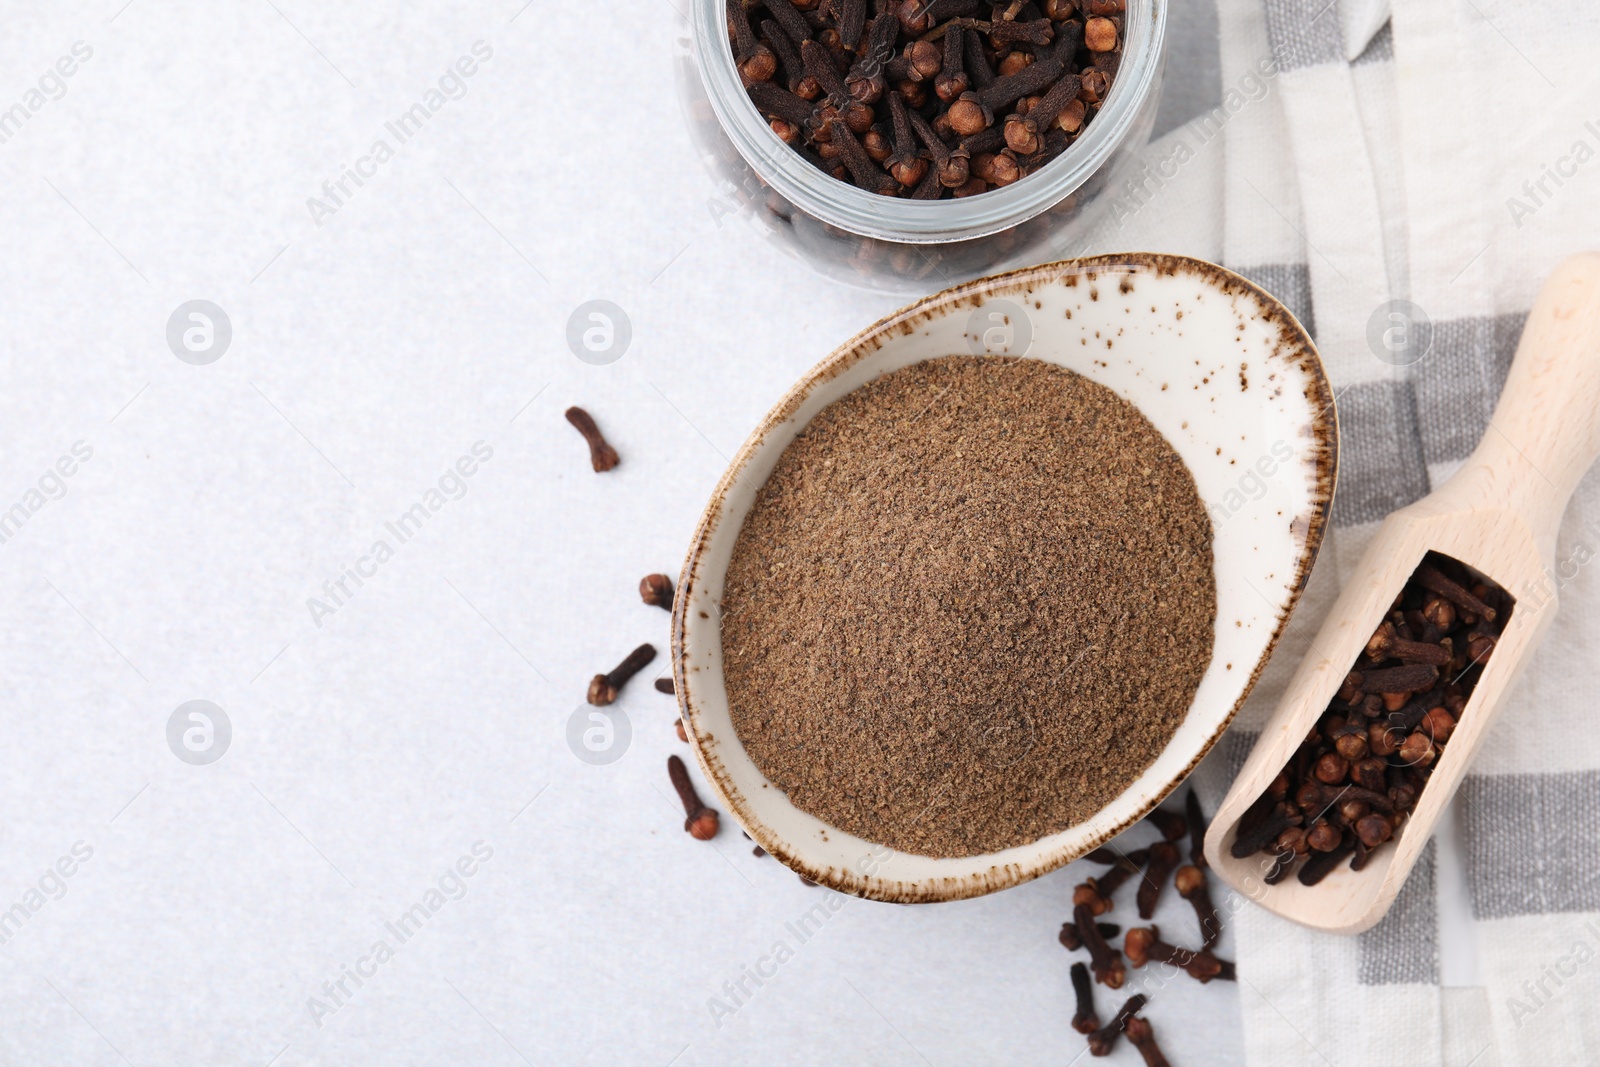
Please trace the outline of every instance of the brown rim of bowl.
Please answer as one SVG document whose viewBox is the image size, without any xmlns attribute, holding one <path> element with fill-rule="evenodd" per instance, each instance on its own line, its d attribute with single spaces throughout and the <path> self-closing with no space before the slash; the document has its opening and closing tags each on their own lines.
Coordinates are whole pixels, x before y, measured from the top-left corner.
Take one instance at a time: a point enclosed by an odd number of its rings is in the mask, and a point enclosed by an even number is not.
<svg viewBox="0 0 1600 1067">
<path fill-rule="evenodd" d="M 789 388 L 740 447 L 716 485 L 696 529 L 680 576 L 672 617 L 672 654 L 674 677 L 685 729 L 699 767 L 750 837 L 767 852 L 804 877 L 847 895 L 896 903 L 928 903 L 968 899 L 1019 885 L 1060 868 L 1140 822 L 1189 776 L 1229 728 L 1273 654 L 1318 557 L 1327 526 L 1337 477 L 1339 433 L 1335 396 L 1316 347 L 1302 324 L 1279 300 L 1251 280 L 1208 261 L 1177 255 L 1131 252 L 1064 260 L 983 277 L 926 296 L 884 317 L 846 341 Z M 831 380 L 882 347 L 879 338 L 894 331 L 909 334 L 925 321 L 977 299 L 1025 293 L 1066 276 L 1129 265 L 1168 276 L 1187 271 L 1211 280 L 1224 294 L 1243 289 L 1259 298 L 1269 320 L 1279 326 L 1281 342 L 1307 374 L 1317 412 L 1312 418 L 1313 439 L 1320 446 L 1305 549 L 1298 564 L 1289 598 L 1277 617 L 1273 633 L 1232 709 L 1181 772 L 1120 824 L 1085 843 L 1082 849 L 1025 869 L 1014 863 L 997 865 L 982 875 L 943 879 L 908 892 L 876 891 L 871 880 L 831 868 L 814 868 L 799 858 L 758 818 L 717 757 L 700 743 L 699 713 L 684 666 L 685 612 L 697 583 L 707 539 L 721 519 L 728 491 L 770 430 L 787 419 L 816 387 Z"/>
</svg>

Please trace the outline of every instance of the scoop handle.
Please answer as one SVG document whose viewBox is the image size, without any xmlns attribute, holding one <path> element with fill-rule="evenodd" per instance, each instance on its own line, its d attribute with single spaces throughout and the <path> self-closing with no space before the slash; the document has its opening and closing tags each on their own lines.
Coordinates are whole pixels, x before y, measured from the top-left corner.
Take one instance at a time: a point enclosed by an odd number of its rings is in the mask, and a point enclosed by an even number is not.
<svg viewBox="0 0 1600 1067">
<path fill-rule="evenodd" d="M 1600 253 L 1586 252 L 1563 261 L 1546 281 L 1529 315 L 1503 391 L 1481 442 L 1462 472 L 1475 482 L 1488 479 L 1491 495 L 1527 521 L 1535 536 L 1550 547 L 1568 500 L 1585 473 L 1600 456 Z"/>
</svg>

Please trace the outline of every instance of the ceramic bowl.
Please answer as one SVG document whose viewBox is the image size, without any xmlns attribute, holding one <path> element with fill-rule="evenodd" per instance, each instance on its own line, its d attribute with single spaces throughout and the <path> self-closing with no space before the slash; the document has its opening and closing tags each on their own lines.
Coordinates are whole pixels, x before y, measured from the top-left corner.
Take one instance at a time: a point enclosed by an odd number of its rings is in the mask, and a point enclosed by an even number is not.
<svg viewBox="0 0 1600 1067">
<path fill-rule="evenodd" d="M 680 577 L 673 618 L 674 676 L 686 729 L 699 764 L 722 806 L 765 851 L 814 881 L 857 896 L 904 903 L 962 899 L 1011 887 L 1062 866 L 1118 834 L 1148 813 L 1187 776 L 1222 734 L 1261 673 L 1303 588 L 1324 533 L 1337 464 L 1337 422 L 1330 385 L 1309 336 L 1285 307 L 1252 283 L 1215 265 L 1180 257 L 1128 253 L 1057 263 L 973 281 L 920 300 L 847 341 L 788 391 L 741 447 L 707 505 Z M 1217 602 L 1214 652 L 1185 718 L 1156 760 L 1095 816 L 1028 844 L 971 857 L 941 858 L 902 853 L 837 829 L 794 806 L 756 767 L 733 729 L 722 673 L 718 606 L 736 537 L 760 487 L 791 440 L 822 408 L 885 373 L 928 358 L 973 353 L 1018 356 L 1056 363 L 1108 387 L 1136 406 L 1181 454 L 1213 519 Z"/>
</svg>

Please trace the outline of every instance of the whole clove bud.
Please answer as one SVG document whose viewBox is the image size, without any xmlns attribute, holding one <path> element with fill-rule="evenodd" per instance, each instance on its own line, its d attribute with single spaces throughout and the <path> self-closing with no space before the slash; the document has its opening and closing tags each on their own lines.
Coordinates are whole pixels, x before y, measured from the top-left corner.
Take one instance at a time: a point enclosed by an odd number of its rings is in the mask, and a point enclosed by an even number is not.
<svg viewBox="0 0 1600 1067">
<path fill-rule="evenodd" d="M 697 840 L 708 841 L 715 837 L 719 829 L 719 817 L 716 811 L 706 806 L 699 798 L 690 779 L 686 766 L 680 757 L 671 755 L 667 762 L 670 779 L 686 812 L 684 829 Z"/>
<path fill-rule="evenodd" d="M 1126 1021 L 1124 1031 L 1131 1044 L 1135 1046 L 1148 1067 L 1170 1067 L 1169 1062 L 1157 1044 L 1151 1024 L 1141 1016 L 1133 1016 Z"/>
<path fill-rule="evenodd" d="M 592 467 L 595 472 L 602 473 L 615 468 L 620 461 L 616 451 L 606 440 L 590 414 L 581 407 L 574 406 L 567 409 L 565 413 L 566 420 L 581 433 L 590 449 Z"/>
<path fill-rule="evenodd" d="M 608 673 L 595 675 L 591 681 L 587 695 L 588 703 L 598 706 L 609 705 L 615 701 L 622 687 L 640 670 L 655 658 L 656 650 L 652 644 L 644 643 L 632 651 L 618 666 Z"/>
<path fill-rule="evenodd" d="M 1142 1009 L 1147 1000 L 1145 994 L 1134 994 L 1121 1007 L 1114 1018 L 1105 1026 L 1088 1034 L 1088 1044 L 1091 1055 L 1101 1057 L 1109 1055 L 1117 1040 L 1132 1017 Z"/>
<path fill-rule="evenodd" d="M 644 604 L 663 608 L 672 611 L 674 594 L 673 584 L 667 575 L 657 573 L 648 575 L 641 579 L 639 586 L 640 597 Z"/>
<path fill-rule="evenodd" d="M 1426 733 L 1419 730 L 1406 737 L 1395 755 L 1408 766 L 1428 766 L 1435 760 L 1436 751 L 1432 742 Z"/>
<path fill-rule="evenodd" d="M 1070 951 L 1075 951 L 1083 947 L 1083 941 L 1076 924 L 1071 921 L 1066 921 L 1062 926 L 1058 935 L 1059 942 Z M 1100 922 L 1096 924 L 1100 936 L 1108 941 L 1120 934 L 1121 928 L 1116 924 Z"/>
<path fill-rule="evenodd" d="M 1088 19 L 1084 28 L 1084 44 L 1092 52 L 1111 52 L 1117 47 L 1118 35 L 1116 25 L 1109 18 L 1096 17 Z"/>
<path fill-rule="evenodd" d="M 1361 818 L 1356 824 L 1355 831 L 1363 844 L 1368 848 L 1374 848 L 1390 839 L 1393 835 L 1393 823 L 1382 814 L 1374 813 Z"/>
<path fill-rule="evenodd" d="M 1078 1033 L 1089 1034 L 1098 1029 L 1100 1024 L 1094 1008 L 1091 980 L 1086 966 L 1082 961 L 1073 963 L 1070 971 L 1075 997 L 1075 1012 L 1071 1025 Z"/>
</svg>

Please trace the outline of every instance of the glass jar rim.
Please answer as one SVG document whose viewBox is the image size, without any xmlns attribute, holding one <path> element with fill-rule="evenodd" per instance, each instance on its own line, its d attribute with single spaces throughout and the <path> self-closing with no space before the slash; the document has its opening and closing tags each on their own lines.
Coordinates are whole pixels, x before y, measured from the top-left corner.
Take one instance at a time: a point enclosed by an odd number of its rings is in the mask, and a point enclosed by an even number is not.
<svg viewBox="0 0 1600 1067">
<path fill-rule="evenodd" d="M 694 0 L 691 15 L 696 62 L 709 102 L 730 142 L 756 174 L 794 207 L 821 222 L 863 237 L 913 244 L 939 244 L 979 238 L 1011 228 L 1047 210 L 1081 187 L 1112 155 L 1128 135 L 1160 72 L 1167 19 L 1166 0 L 1128 0 L 1122 59 L 1110 93 L 1093 120 L 1065 152 L 1036 173 L 1004 187 L 969 197 L 922 201 L 876 195 L 823 172 L 778 138 L 746 94 L 726 38 L 726 0 Z"/>
</svg>

